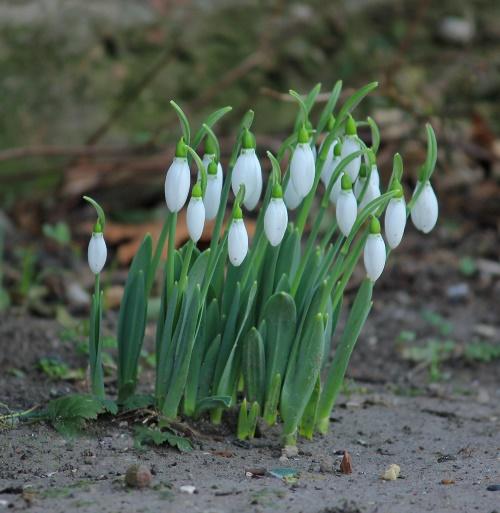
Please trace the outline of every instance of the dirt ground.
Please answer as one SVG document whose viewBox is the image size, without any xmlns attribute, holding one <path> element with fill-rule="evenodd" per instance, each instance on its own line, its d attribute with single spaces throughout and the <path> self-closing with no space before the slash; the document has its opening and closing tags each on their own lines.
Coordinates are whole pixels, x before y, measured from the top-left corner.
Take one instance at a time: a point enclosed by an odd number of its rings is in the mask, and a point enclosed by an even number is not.
<svg viewBox="0 0 500 513">
<path fill-rule="evenodd" d="M 455 251 L 438 249 L 446 233 L 442 230 L 431 241 L 422 256 L 421 237 L 410 234 L 400 255 L 396 254 L 377 289 L 375 305 L 351 363 L 347 385 L 333 414 L 330 434 L 311 441 L 299 440 L 299 455 L 282 461 L 277 429 L 265 432 L 250 444 L 237 442 L 231 430 L 216 433 L 206 424 L 197 424 L 193 452 L 182 454 L 168 447 L 135 450 L 131 425 L 126 422 L 103 420 L 90 426 L 86 436 L 67 440 L 45 424 L 23 425 L 0 432 L 0 509 L 57 512 L 77 511 L 88 512 L 168 511 L 173 512 L 351 512 L 500 512 L 500 492 L 487 489 L 500 484 L 500 397 L 498 360 L 488 363 L 469 362 L 458 353 L 479 332 L 498 339 L 500 319 L 493 307 L 498 290 L 497 281 L 481 271 L 472 279 L 463 277 L 458 270 Z M 73 367 L 85 362 L 60 336 L 61 329 L 55 322 L 11 313 L 0 318 L 1 359 L 0 400 L 13 409 L 26 408 L 82 385 L 63 381 L 49 381 L 36 367 L 40 356 L 57 354 Z M 397 338 L 402 333 L 414 333 L 418 343 L 429 336 L 438 337 L 440 330 L 455 341 L 454 355 L 439 365 L 440 380 L 430 381 L 428 365 L 406 359 Z M 149 466 L 153 476 L 150 488 L 142 490 L 130 489 L 124 485 L 124 473 L 134 462 Z M 298 477 L 288 483 L 268 473 L 282 467 L 298 470 Z M 345 475 L 337 471 L 345 449 L 352 455 L 353 474 Z M 401 466 L 400 479 L 385 482 L 380 477 L 392 462 Z M 453 286 L 465 282 L 468 291 L 457 298 Z M 438 315 L 434 323 L 423 320 L 423 308 Z M 265 469 L 266 475 L 257 478 L 246 475 L 253 469 Z M 191 484 L 197 489 L 190 495 L 179 488 Z M 15 368 L 26 373 L 23 378 L 8 370 Z M 150 386 L 146 373 L 142 382 L 146 390 Z"/>
</svg>

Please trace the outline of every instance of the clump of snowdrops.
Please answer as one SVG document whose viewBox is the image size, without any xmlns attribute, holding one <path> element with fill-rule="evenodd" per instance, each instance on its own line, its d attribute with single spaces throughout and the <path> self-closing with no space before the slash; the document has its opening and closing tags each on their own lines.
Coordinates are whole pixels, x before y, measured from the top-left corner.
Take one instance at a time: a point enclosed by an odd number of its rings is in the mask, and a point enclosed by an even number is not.
<svg viewBox="0 0 500 513">
<path fill-rule="evenodd" d="M 165 194 L 168 214 L 156 245 L 147 234 L 130 267 L 118 320 L 118 404 L 124 404 L 136 395 L 140 354 L 145 332 L 148 299 L 155 284 L 164 245 L 168 239 L 167 257 L 160 275 L 161 306 L 156 328 L 156 359 L 155 406 L 167 425 L 176 418 L 209 415 L 212 423 L 219 424 L 227 408 L 239 408 L 237 434 L 242 439 L 253 437 L 259 418 L 269 425 L 281 423 L 284 444 L 295 444 L 298 434 L 311 438 L 315 431 L 325 433 L 351 354 L 372 305 L 373 286 L 383 271 L 388 255 L 401 243 L 408 215 L 419 230 L 427 234 L 437 222 L 438 206 L 430 181 L 436 162 L 437 149 L 433 129 L 427 124 L 428 151 L 411 199 L 407 202 L 401 184 L 403 164 L 400 154 L 394 156 L 392 175 L 385 187 L 381 184 L 377 163 L 380 134 L 374 120 L 356 121 L 350 113 L 377 84 L 373 82 L 361 88 L 336 109 L 342 85 L 338 81 L 314 126 L 311 112 L 321 87 L 316 85 L 306 97 L 290 91 L 299 106 L 294 129 L 275 155 L 267 151 L 271 171 L 264 176 L 251 127 L 255 113 L 248 111 L 242 119 L 228 163 L 221 162 L 219 144 L 212 127 L 231 108 L 227 107 L 212 113 L 194 136 L 185 114 L 175 102 L 171 102 L 179 117 L 183 134 L 176 146 L 175 156 L 166 173 Z M 91 312 L 89 349 L 91 392 L 102 400 L 105 394 L 101 353 L 102 294 L 98 279 L 106 261 L 105 214 L 94 200 L 86 198 L 97 210 L 98 217 L 88 249 L 88 261 L 96 279 Z M 345 289 L 362 255 L 366 275 L 350 305 L 344 304 Z M 190 241 L 175 249 L 175 236 L 179 212 L 185 208 Z M 209 249 L 197 249 L 206 221 L 215 220 Z M 359 126 L 368 126 L 372 134 L 369 147 L 358 135 Z M 244 219 L 256 215 L 255 231 L 250 239 Z M 340 331 L 336 326 L 343 307 L 348 311 L 345 327 Z M 190 180 L 195 166 L 198 179 Z"/>
</svg>

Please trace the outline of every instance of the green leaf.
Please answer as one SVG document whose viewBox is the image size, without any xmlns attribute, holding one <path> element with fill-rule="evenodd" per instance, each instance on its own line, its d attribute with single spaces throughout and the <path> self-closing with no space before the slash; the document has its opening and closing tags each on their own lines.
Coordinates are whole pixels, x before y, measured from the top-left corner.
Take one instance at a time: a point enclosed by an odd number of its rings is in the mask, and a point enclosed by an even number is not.
<svg viewBox="0 0 500 513">
<path fill-rule="evenodd" d="M 101 206 L 92 198 L 87 196 L 83 196 L 83 199 L 92 205 L 95 209 L 97 213 L 98 217 L 102 230 L 104 230 L 105 225 L 105 221 L 106 221 L 104 212 Z"/>
<path fill-rule="evenodd" d="M 256 402 L 262 405 L 264 401 L 265 385 L 265 377 L 266 373 L 264 344 L 261 335 L 257 329 L 253 326 L 243 340 L 242 355 L 242 372 L 244 381 L 245 393 L 246 397 L 251 403 Z"/>
<path fill-rule="evenodd" d="M 154 405 L 154 397 L 149 394 L 134 394 L 126 399 L 121 406 L 122 411 L 133 411 L 148 408 Z"/>
<path fill-rule="evenodd" d="M 378 127 L 376 123 L 371 117 L 367 117 L 367 121 L 369 125 L 371 130 L 371 134 L 372 142 L 371 147 L 373 150 L 376 155 L 380 145 L 380 132 Z"/>
<path fill-rule="evenodd" d="M 226 106 L 215 111 L 208 116 L 202 124 L 202 126 L 195 135 L 193 139 L 193 146 L 194 148 L 198 147 L 204 136 L 207 131 L 208 133 L 207 126 L 209 130 L 214 125 L 224 116 L 232 110 L 232 107 Z"/>
<path fill-rule="evenodd" d="M 283 274 L 287 275 L 290 282 L 294 278 L 300 263 L 301 253 L 301 243 L 300 234 L 298 230 L 289 225 L 289 227 L 283 241 L 280 245 L 280 250 L 278 260 L 276 266 L 276 272 L 275 276 L 276 284 L 281 278 Z"/>
<path fill-rule="evenodd" d="M 231 403 L 231 396 L 210 396 L 204 398 L 199 401 L 196 406 L 195 417 L 197 417 L 205 411 L 210 410 L 216 408 L 223 408 L 225 409 L 229 407 Z"/>
<path fill-rule="evenodd" d="M 350 357 L 372 305 L 373 282 L 366 278 L 362 283 L 357 293 L 337 348 L 335 354 L 334 359 L 328 371 L 326 382 L 321 394 L 318 409 L 317 427 L 322 433 L 327 432 L 330 414 L 342 385 Z"/>
<path fill-rule="evenodd" d="M 155 445 L 160 446 L 166 443 L 167 444 L 177 449 L 181 452 L 190 452 L 193 448 L 189 440 L 173 433 L 173 432 L 167 430 L 163 431 L 142 426 L 137 426 L 134 431 L 134 439 L 136 448 L 141 449 L 145 444 L 150 445 Z"/>
<path fill-rule="evenodd" d="M 316 135 L 321 134 L 324 130 L 333 111 L 340 95 L 342 87 L 342 81 L 338 80 L 335 84 L 330 95 L 328 100 L 321 114 L 317 127 L 316 131 Z"/>
<path fill-rule="evenodd" d="M 198 397 L 202 399 L 206 398 L 210 394 L 212 387 L 212 383 L 215 383 L 214 376 L 215 368 L 221 344 L 221 336 L 219 333 L 211 342 L 207 350 L 202 364 L 200 370 L 198 390 Z"/>
<path fill-rule="evenodd" d="M 67 246 L 71 241 L 71 234 L 70 229 L 67 223 L 63 222 L 58 222 L 57 224 L 53 225 L 47 223 L 43 224 L 42 229 L 43 235 L 55 241 L 62 246 Z"/>
<path fill-rule="evenodd" d="M 338 115 L 336 119 L 335 128 L 341 125 L 347 117 L 350 112 L 355 109 L 360 102 L 372 91 L 378 87 L 378 82 L 372 82 L 357 90 L 356 92 L 347 99 L 340 110 Z"/>
</svg>

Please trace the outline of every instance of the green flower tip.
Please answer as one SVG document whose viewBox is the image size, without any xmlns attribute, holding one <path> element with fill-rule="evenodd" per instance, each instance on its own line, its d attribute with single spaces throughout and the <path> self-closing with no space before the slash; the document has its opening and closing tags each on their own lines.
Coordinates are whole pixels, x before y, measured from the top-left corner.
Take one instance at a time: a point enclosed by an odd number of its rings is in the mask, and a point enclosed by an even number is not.
<svg viewBox="0 0 500 513">
<path fill-rule="evenodd" d="M 207 137 L 205 141 L 205 149 L 204 147 L 205 154 L 210 155 L 216 155 L 216 146 L 215 141 L 213 141 L 212 137 Z"/>
<path fill-rule="evenodd" d="M 298 136 L 298 143 L 300 144 L 309 143 L 309 141 L 310 137 L 309 132 L 304 124 L 301 126 Z"/>
<path fill-rule="evenodd" d="M 213 159 L 214 160 L 211 160 L 208 166 L 207 173 L 210 175 L 216 175 L 218 170 L 218 166 L 217 162 Z"/>
<path fill-rule="evenodd" d="M 380 222 L 379 221 L 377 217 L 373 216 L 371 219 L 369 228 L 370 234 L 380 234 L 381 230 Z"/>
<path fill-rule="evenodd" d="M 354 119 L 350 114 L 349 116 L 346 123 L 346 130 L 345 128 L 346 135 L 352 136 L 357 134 L 357 130 L 356 123 Z"/>
<path fill-rule="evenodd" d="M 201 198 L 202 196 L 202 187 L 200 182 L 199 181 L 193 186 L 192 191 L 192 197 L 195 198 Z"/>
<path fill-rule="evenodd" d="M 398 193 L 394 196 L 397 198 L 399 198 L 403 197 L 404 193 L 403 187 L 402 186 L 400 182 L 396 179 L 395 178 L 393 182 L 391 185 L 391 191 L 395 191 Z"/>
<path fill-rule="evenodd" d="M 249 130 L 245 128 L 244 135 L 243 133 L 242 145 L 243 149 L 255 149 L 256 145 L 256 143 L 254 135 Z"/>
<path fill-rule="evenodd" d="M 284 198 L 283 197 L 283 193 L 281 185 L 279 183 L 275 183 L 273 186 L 272 193 L 272 197 L 278 199 Z"/>
<path fill-rule="evenodd" d="M 234 208 L 233 215 L 233 220 L 236 220 L 243 219 L 243 215 L 241 207 L 237 204 L 236 204 Z"/>
<path fill-rule="evenodd" d="M 181 137 L 178 142 L 176 146 L 175 155 L 175 157 L 180 158 L 186 158 L 188 150 L 183 137 Z"/>
<path fill-rule="evenodd" d="M 347 191 L 352 189 L 352 182 L 349 175 L 346 173 L 344 173 L 341 180 L 341 186 L 342 190 Z"/>
<path fill-rule="evenodd" d="M 93 233 L 99 234 L 97 233 L 103 233 L 103 228 L 99 219 L 98 219 L 95 224 L 93 228 Z"/>
<path fill-rule="evenodd" d="M 335 118 L 333 114 L 331 114 L 328 120 L 327 128 L 328 132 L 332 131 L 335 125 Z"/>
<path fill-rule="evenodd" d="M 366 178 L 367 174 L 367 167 L 364 163 L 360 165 L 360 170 L 359 174 L 360 178 Z"/>
<path fill-rule="evenodd" d="M 342 148 L 342 144 L 339 142 L 338 141 L 334 148 L 334 157 L 339 157 L 341 156 Z"/>
</svg>

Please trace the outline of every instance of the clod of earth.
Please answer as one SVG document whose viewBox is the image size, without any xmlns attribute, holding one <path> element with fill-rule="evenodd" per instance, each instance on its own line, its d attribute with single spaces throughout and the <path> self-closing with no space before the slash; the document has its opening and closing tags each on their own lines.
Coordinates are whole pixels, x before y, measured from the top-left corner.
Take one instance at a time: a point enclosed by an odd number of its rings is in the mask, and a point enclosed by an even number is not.
<svg viewBox="0 0 500 513">
<path fill-rule="evenodd" d="M 145 488 L 150 486 L 152 480 L 152 476 L 150 470 L 146 466 L 142 465 L 132 465 L 127 469 L 125 477 L 125 481 L 128 486 L 134 488 Z"/>
</svg>

